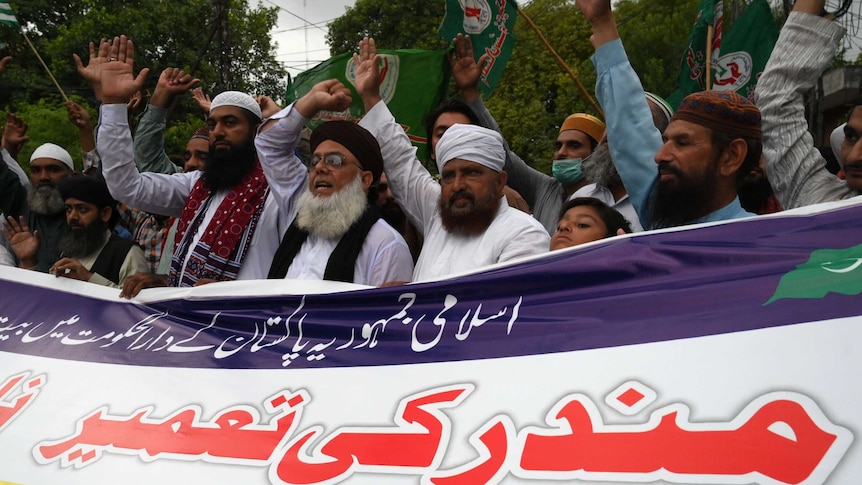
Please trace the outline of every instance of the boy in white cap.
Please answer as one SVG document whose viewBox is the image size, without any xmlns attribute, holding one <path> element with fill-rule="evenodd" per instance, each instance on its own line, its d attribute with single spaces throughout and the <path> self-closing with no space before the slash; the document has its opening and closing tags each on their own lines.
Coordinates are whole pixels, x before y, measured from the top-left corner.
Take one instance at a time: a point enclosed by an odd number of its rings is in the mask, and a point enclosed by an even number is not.
<svg viewBox="0 0 862 485">
<path fill-rule="evenodd" d="M 413 223 L 424 235 L 425 241 L 414 271 L 413 281 L 423 281 L 548 251 L 550 237 L 540 223 L 525 213 L 509 207 L 501 193 L 508 179 L 503 169 L 505 154 L 502 137 L 495 131 L 473 125 L 455 124 L 447 129 L 436 145 L 436 161 L 441 177 L 439 185 L 416 157 L 416 150 L 381 99 L 379 93 L 378 60 L 372 39 L 361 41 L 355 83 L 367 112 L 360 124 L 371 132 L 379 142 L 389 183 L 395 197 Z"/>
</svg>

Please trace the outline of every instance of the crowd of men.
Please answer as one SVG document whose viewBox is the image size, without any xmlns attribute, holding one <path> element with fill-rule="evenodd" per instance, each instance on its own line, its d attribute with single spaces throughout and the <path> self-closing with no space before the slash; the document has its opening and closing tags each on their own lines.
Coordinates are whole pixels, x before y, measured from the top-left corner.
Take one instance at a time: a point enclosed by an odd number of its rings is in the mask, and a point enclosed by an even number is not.
<svg viewBox="0 0 862 485">
<path fill-rule="evenodd" d="M 0 171 L 0 209 L 5 215 L 0 263 L 119 288 L 127 298 L 156 286 L 191 286 L 238 279 L 320 279 L 379 286 L 425 281 L 631 232 L 740 218 L 859 195 L 862 185 L 862 110 L 854 110 L 834 138 L 845 179 L 830 173 L 808 130 L 802 97 L 833 59 L 845 29 L 821 16 L 825 0 L 798 0 L 785 25 L 752 101 L 731 91 L 703 91 L 686 96 L 675 111 L 657 95 L 645 92 L 619 37 L 610 0 L 578 0 L 578 6 L 592 26 L 597 97 L 606 121 L 584 112 L 562 119 L 550 176 L 536 170 L 511 151 L 491 113 L 484 106 L 478 84 L 485 57 L 475 60 L 469 36 L 457 35 L 449 60 L 460 95 L 426 115 L 429 154 L 439 173 L 438 181 L 417 157 L 415 148 L 380 96 L 379 60 L 373 38 L 362 40 L 355 56 L 355 88 L 367 112 L 359 123 L 328 120 L 308 134 L 307 124 L 321 111 L 343 111 L 352 103 L 351 90 L 335 79 L 318 83 L 308 93 L 283 109 L 271 99 L 228 90 L 210 99 L 195 89 L 194 96 L 208 121 L 189 139 L 180 169 L 163 149 L 167 110 L 174 98 L 194 90 L 199 81 L 180 69 L 165 68 L 132 136 L 128 108 L 138 103 L 147 71 L 134 72 L 134 42 L 122 36 L 91 46 L 87 65 L 76 55 L 77 71 L 89 82 L 101 104 L 97 131 L 83 108 L 68 102 L 69 117 L 81 133 L 85 174 L 75 174 L 72 156 L 62 147 L 47 142 L 32 153 L 27 176 L 16 158 L 27 137 L 27 123 L 10 112 L 3 132 Z"/>
</svg>

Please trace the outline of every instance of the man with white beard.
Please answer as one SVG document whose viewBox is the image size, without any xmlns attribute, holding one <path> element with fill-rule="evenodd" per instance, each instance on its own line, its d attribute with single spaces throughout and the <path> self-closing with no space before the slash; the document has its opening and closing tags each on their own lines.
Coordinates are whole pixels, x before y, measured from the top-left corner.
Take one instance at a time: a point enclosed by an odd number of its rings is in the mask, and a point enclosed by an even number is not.
<svg viewBox="0 0 862 485">
<path fill-rule="evenodd" d="M 73 162 L 69 152 L 55 144 L 45 143 L 37 148 L 30 157 L 30 185 L 28 189 L 26 207 L 19 213 L 4 206 L 3 210 L 8 217 L 4 224 L 4 235 L 11 246 L 31 244 L 36 239 L 39 243 L 39 248 L 34 258 L 18 261 L 18 267 L 46 272 L 60 257 L 58 242 L 66 228 L 65 205 L 57 185 L 73 173 Z"/>
<path fill-rule="evenodd" d="M 312 132 L 310 143 L 312 155 L 308 164 L 309 178 L 307 187 L 298 200 L 296 218 L 287 230 L 275 255 L 268 277 L 273 278 L 332 280 L 375 286 L 394 281 L 410 281 L 413 270 L 413 261 L 407 245 L 401 235 L 381 218 L 376 206 L 376 186 L 383 171 L 383 160 L 378 143 L 367 130 L 350 121 L 330 121 L 324 123 Z M 265 174 L 277 199 L 283 198 L 286 204 L 289 200 L 289 190 L 282 190 L 281 179 L 289 180 L 288 173 L 306 169 L 294 152 L 300 140 L 303 125 L 321 110 L 338 111 L 346 109 L 350 103 L 350 91 L 336 79 L 319 83 L 307 94 L 290 106 L 273 115 L 261 128 L 255 142 Z M 268 105 L 272 101 L 264 98 L 263 103 Z"/>
</svg>

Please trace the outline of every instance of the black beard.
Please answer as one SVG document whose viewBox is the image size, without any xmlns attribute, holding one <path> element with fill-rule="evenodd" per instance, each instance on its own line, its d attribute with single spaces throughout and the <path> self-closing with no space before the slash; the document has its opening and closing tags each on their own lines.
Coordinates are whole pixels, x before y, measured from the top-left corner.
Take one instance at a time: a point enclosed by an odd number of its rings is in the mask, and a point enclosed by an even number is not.
<svg viewBox="0 0 862 485">
<path fill-rule="evenodd" d="M 621 179 L 616 169 L 607 144 L 601 142 L 590 155 L 583 159 L 581 167 L 586 179 L 602 187 L 608 188 L 621 183 Z"/>
<path fill-rule="evenodd" d="M 488 198 L 482 199 L 473 199 L 474 204 L 473 208 L 469 213 L 463 214 L 459 214 L 453 213 L 451 206 L 451 199 L 460 194 L 457 192 L 451 195 L 449 200 L 445 201 L 442 198 L 438 199 L 438 211 L 441 217 L 442 224 L 448 232 L 456 235 L 471 236 L 477 235 L 482 233 L 488 228 L 495 217 L 499 208 L 501 195 L 492 193 Z"/>
<path fill-rule="evenodd" d="M 760 213 L 761 208 L 763 207 L 773 194 L 773 190 L 768 180 L 764 175 L 757 177 L 746 178 L 738 189 L 738 194 L 742 207 L 746 210 L 753 213 Z"/>
<path fill-rule="evenodd" d="M 257 159 L 256 152 L 253 141 L 249 140 L 246 144 L 238 147 L 232 146 L 229 151 L 215 150 L 211 143 L 209 152 L 201 178 L 206 187 L 215 192 L 232 188 L 238 184 L 244 176 L 250 172 Z"/>
<path fill-rule="evenodd" d="M 54 215 L 64 212 L 65 208 L 65 203 L 59 191 L 55 186 L 44 184 L 35 187 L 31 185 L 28 191 L 27 200 L 29 208 L 34 212 L 41 215 Z"/>
<path fill-rule="evenodd" d="M 398 228 L 404 221 L 406 217 L 400 207 L 396 205 L 395 206 L 385 204 L 378 208 L 380 212 L 381 218 L 393 227 Z"/>
<path fill-rule="evenodd" d="M 672 188 L 662 185 L 660 181 L 657 188 L 651 198 L 652 218 L 650 229 L 673 227 L 688 224 L 696 219 L 705 215 L 708 207 L 715 195 L 716 166 L 712 164 L 705 172 L 695 177 L 684 175 L 680 172 L 676 172 L 679 178 L 677 187 Z"/>
<path fill-rule="evenodd" d="M 62 255 L 69 258 L 78 259 L 86 256 L 94 252 L 100 248 L 105 241 L 105 235 L 107 228 L 107 223 L 97 218 L 94 222 L 80 229 L 73 229 L 68 225 L 58 242 L 58 248 Z"/>
</svg>

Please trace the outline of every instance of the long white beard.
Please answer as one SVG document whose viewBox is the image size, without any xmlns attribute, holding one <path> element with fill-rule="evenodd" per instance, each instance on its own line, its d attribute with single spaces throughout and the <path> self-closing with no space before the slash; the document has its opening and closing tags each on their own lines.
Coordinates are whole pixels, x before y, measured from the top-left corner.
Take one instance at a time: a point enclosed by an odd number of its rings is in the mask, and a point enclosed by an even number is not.
<svg viewBox="0 0 862 485">
<path fill-rule="evenodd" d="M 46 184 L 37 187 L 29 186 L 27 198 L 29 207 L 32 211 L 38 214 L 45 215 L 52 215 L 62 213 L 65 209 L 65 203 L 58 189 L 51 185 Z"/>
<path fill-rule="evenodd" d="M 367 196 L 363 189 L 361 177 L 357 176 L 351 183 L 328 197 L 317 197 L 307 188 L 300 197 L 297 203 L 297 216 L 296 220 L 298 227 L 318 237 L 333 239 L 342 237 L 349 229 L 362 215 L 368 206 Z"/>
</svg>

